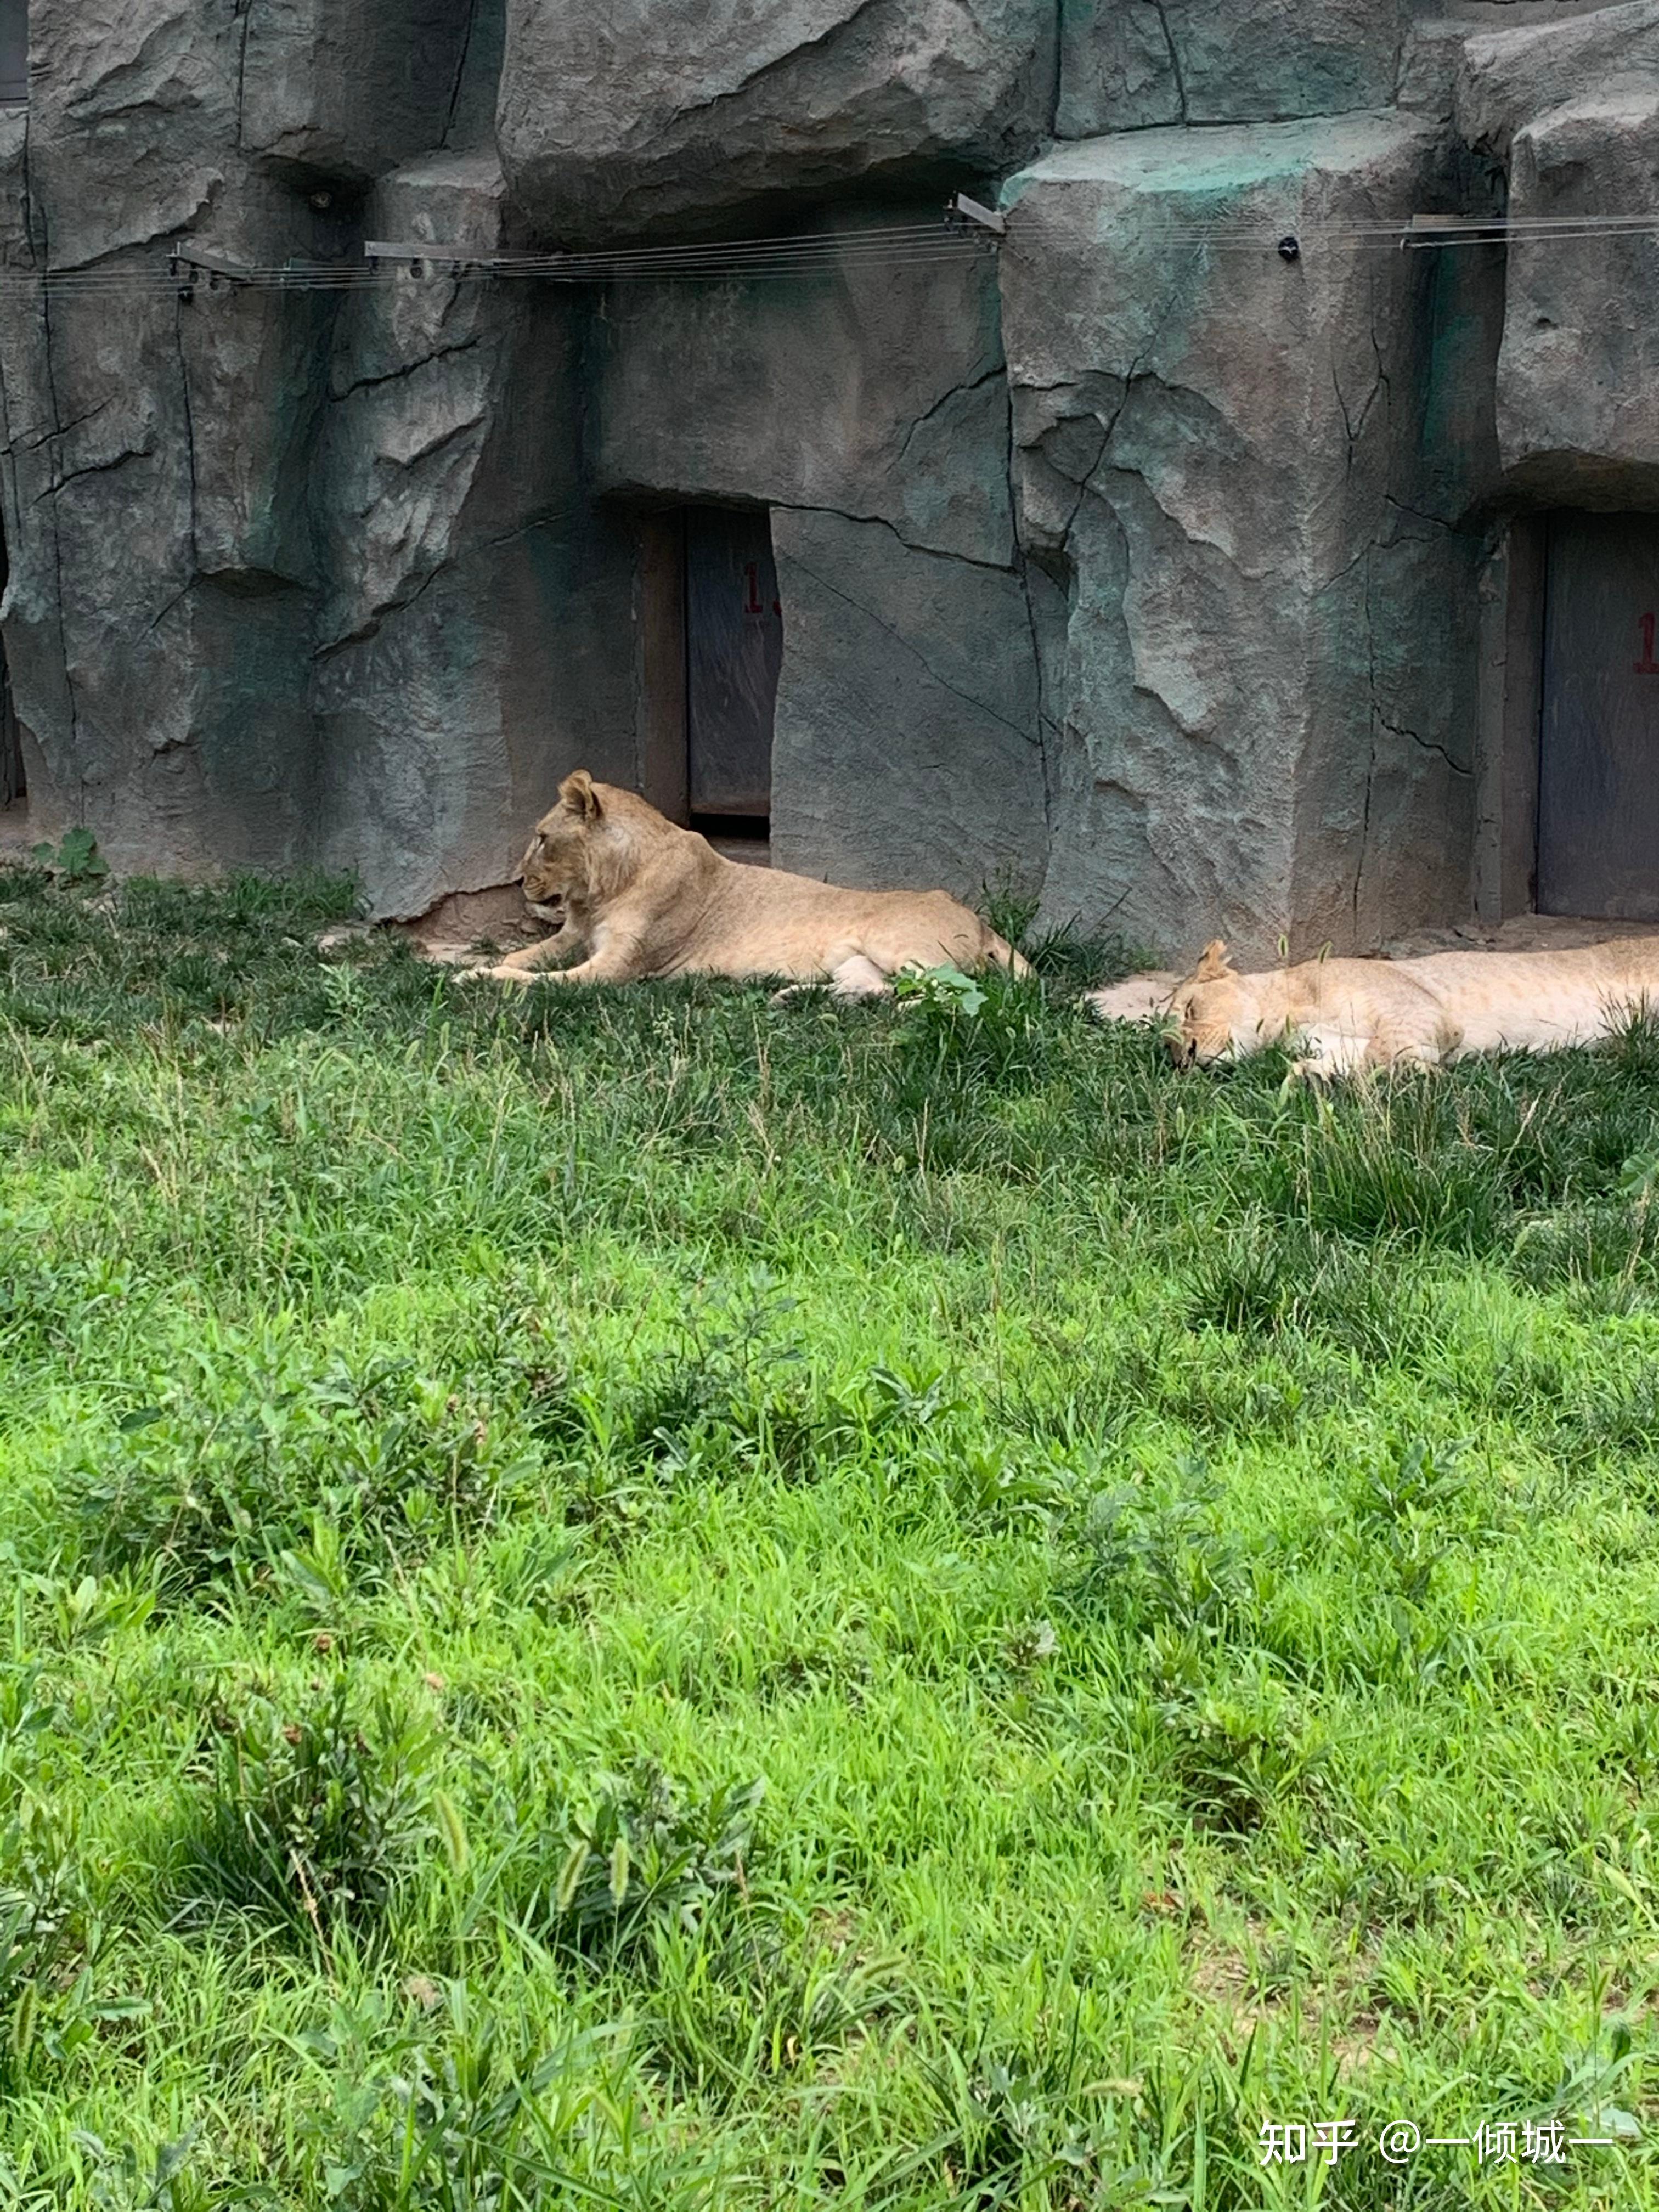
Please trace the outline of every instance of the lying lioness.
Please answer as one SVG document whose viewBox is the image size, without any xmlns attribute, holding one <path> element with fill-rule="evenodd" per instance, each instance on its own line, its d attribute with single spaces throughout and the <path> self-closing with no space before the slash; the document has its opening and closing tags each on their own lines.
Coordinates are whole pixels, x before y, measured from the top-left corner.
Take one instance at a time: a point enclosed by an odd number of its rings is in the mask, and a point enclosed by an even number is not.
<svg viewBox="0 0 1659 2212">
<path fill-rule="evenodd" d="M 538 824 L 523 862 L 523 889 L 532 912 L 550 927 L 551 937 L 478 972 L 507 980 L 526 981 L 575 939 L 586 946 L 586 957 L 547 976 L 562 983 L 614 982 L 692 974 L 828 981 L 841 996 L 861 996 L 885 991 L 892 974 L 910 965 L 975 967 L 992 960 L 1024 975 L 1027 964 L 978 917 L 943 892 L 855 890 L 724 860 L 700 835 L 676 827 L 641 798 L 577 770 L 561 785 L 558 803 Z"/>
<path fill-rule="evenodd" d="M 1500 1050 L 1551 1051 L 1607 1036 L 1659 997 L 1659 939 L 1644 937 L 1565 951 L 1447 952 L 1396 961 L 1343 958 L 1309 962 L 1280 970 L 1241 975 L 1230 967 L 1220 939 L 1207 945 L 1195 970 L 1175 991 L 1167 1042 L 1178 1066 L 1244 1056 L 1285 1039 L 1297 1039 L 1304 1054 L 1293 1064 L 1297 1074 L 1328 1077 L 1408 1062 L 1434 1065 L 1475 1053 Z"/>
</svg>

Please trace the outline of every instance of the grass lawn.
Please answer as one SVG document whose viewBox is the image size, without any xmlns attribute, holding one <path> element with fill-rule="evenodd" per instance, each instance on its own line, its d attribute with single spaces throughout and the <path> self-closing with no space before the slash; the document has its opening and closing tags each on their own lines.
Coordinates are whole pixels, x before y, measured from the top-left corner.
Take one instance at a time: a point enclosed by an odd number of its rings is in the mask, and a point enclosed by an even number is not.
<svg viewBox="0 0 1659 2212">
<path fill-rule="evenodd" d="M 1146 1036 L 1090 1024 L 1066 976 L 896 1009 L 705 985 L 517 996 L 461 983 L 379 940 L 315 950 L 337 890 L 130 885 L 112 898 L 19 868 L 0 876 L 0 2207 L 1010 2207 L 1658 2205 L 1651 2002 L 1659 1968 L 1659 1037 L 1322 1097 L 1281 1093 L 1284 1060 L 1178 1077 Z M 1262 2163 L 1262 2125 L 1346 2120 L 1359 2140 L 1335 2162 Z M 1516 2159 L 1426 2142 L 1512 2124 Z M 1426 2139 L 1390 2164 L 1376 2143 L 1393 2122 Z"/>
</svg>

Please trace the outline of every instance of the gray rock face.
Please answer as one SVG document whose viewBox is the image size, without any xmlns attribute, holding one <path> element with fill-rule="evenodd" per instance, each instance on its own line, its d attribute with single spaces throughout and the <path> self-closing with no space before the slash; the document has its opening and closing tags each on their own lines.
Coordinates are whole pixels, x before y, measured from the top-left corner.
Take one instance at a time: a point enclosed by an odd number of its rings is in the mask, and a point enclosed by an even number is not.
<svg viewBox="0 0 1659 2212">
<path fill-rule="evenodd" d="M 1167 8 L 1158 0 L 1061 0 L 1061 68 L 1055 131 L 1062 138 L 1086 137 L 1116 130 L 1132 130 L 1181 120 L 1182 90 Z"/>
<path fill-rule="evenodd" d="M 140 241 L 196 222 L 216 203 L 237 222 L 259 197 L 235 158 L 238 27 L 229 10 L 196 0 L 142 0 L 119 9 L 98 0 L 88 9 L 40 5 L 30 23 L 37 87 L 27 126 L 7 119 L 4 256 L 12 267 L 99 265 L 84 292 L 8 297 L 0 325 L 5 429 L 5 519 L 11 569 L 4 634 L 20 713 L 30 733 L 31 811 L 46 831 L 88 817 L 116 864 L 199 867 L 205 851 L 277 866 L 289 860 L 307 791 L 303 756 L 282 777 L 272 766 L 295 733 L 286 720 L 297 665 L 288 641 L 276 641 L 256 590 L 233 610 L 206 569 L 270 574 L 281 524 L 261 512 L 258 553 L 232 542 L 260 500 L 259 472 L 271 449 L 249 417 L 236 462 L 195 445 L 191 377 L 197 334 L 189 313 L 168 290 L 144 284 Z M 269 331 L 215 357 L 228 404 L 256 394 L 267 412 Z M 234 486 L 227 470 L 246 464 L 253 482 Z"/>
<path fill-rule="evenodd" d="M 213 864 L 284 867 L 316 855 L 325 763 L 313 696 L 314 632 L 323 592 L 314 467 L 325 423 L 334 299 L 200 292 L 188 301 L 156 281 L 163 241 L 189 233 L 234 259 L 260 264 L 352 252 L 340 210 L 314 206 L 307 167 L 363 176 L 444 125 L 466 42 L 465 10 L 436 0 L 328 12 L 276 0 L 247 12 L 222 0 L 38 0 L 31 11 L 32 87 L 26 155 L 21 118 L 0 123 L 4 258 L 14 266 L 99 267 L 86 292 L 7 300 L 0 320 L 6 449 L 4 510 L 10 573 L 5 643 L 29 748 L 31 818 L 45 833 L 88 818 L 115 865 L 196 872 Z M 349 94 L 362 138 L 330 141 L 327 102 Z"/>
<path fill-rule="evenodd" d="M 240 143 L 250 155 L 294 165 L 309 175 L 350 180 L 371 179 L 422 151 L 445 143 L 460 93 L 471 10 L 461 0 L 249 0 L 244 12 L 240 75 L 244 91 Z"/>
<path fill-rule="evenodd" d="M 1434 183 L 1438 149 L 1429 127 L 1380 115 L 1203 134 L 1153 131 L 1061 150 L 1014 181 L 1002 267 L 1023 542 L 1052 580 L 1039 603 L 1054 769 L 1054 844 L 1043 904 L 1052 918 L 1098 918 L 1120 899 L 1119 926 L 1172 950 L 1217 931 L 1269 957 L 1281 933 L 1299 950 L 1374 944 L 1386 918 L 1455 908 L 1467 897 L 1472 720 L 1459 610 L 1473 607 L 1472 545 L 1449 526 L 1463 489 L 1417 459 L 1432 446 L 1431 307 L 1420 259 L 1314 249 L 1288 265 L 1266 246 L 1242 252 L 1160 240 L 1158 228 L 1218 214 L 1258 221 L 1264 236 L 1408 204 Z"/>
<path fill-rule="evenodd" d="M 239 181 L 241 167 L 236 150 L 241 27 L 232 8 L 217 0 L 39 0 L 30 13 L 31 90 L 28 159 L 33 199 L 32 239 L 13 233 L 14 258 L 29 258 L 31 247 L 59 267 L 76 265 L 196 224 L 216 196 Z"/>
<path fill-rule="evenodd" d="M 1252 956 L 1375 943 L 1468 906 L 1477 671 L 1511 648 L 1474 641 L 1484 559 L 1511 513 L 1556 505 L 1659 506 L 1659 249 L 1641 235 L 1398 253 L 1326 228 L 1424 210 L 1647 211 L 1659 191 L 1659 0 L 1510 9 L 1395 0 L 33 0 L 30 115 L 0 112 L 0 263 L 88 272 L 82 290 L 0 296 L 0 487 L 10 576 L 0 621 L 22 724 L 33 835 L 86 819 L 118 867 L 330 865 L 357 870 L 374 911 L 402 915 L 503 878 L 562 774 L 576 764 L 633 784 L 677 748 L 674 532 L 647 511 L 708 501 L 769 508 L 785 620 L 772 781 L 775 848 L 786 864 L 852 880 L 1041 885 L 1047 917 L 1124 928 L 1178 954 L 1218 929 Z M 368 236 L 495 249 L 766 232 L 793 224 L 846 233 L 835 265 L 789 281 L 565 286 L 430 277 L 367 289 L 178 294 L 153 278 L 167 245 L 186 237 L 246 264 L 357 260 Z M 868 225 L 931 220 L 951 179 L 987 194 L 1020 162 L 1001 251 L 915 265 L 866 258 Z M 1212 221 L 1254 226 L 1254 243 L 1206 243 Z"/>
<path fill-rule="evenodd" d="M 630 660 L 604 650 L 604 605 L 627 606 L 632 581 L 628 543 L 587 506 L 579 482 L 580 307 L 568 294 L 428 278 L 353 296 L 337 324 L 313 499 L 326 583 L 317 616 L 311 697 L 320 738 L 322 856 L 366 878 L 381 913 L 417 915 L 446 892 L 501 883 L 520 859 L 526 825 L 549 805 L 560 777 L 579 763 L 624 784 L 635 780 Z M 500 172 L 489 155 L 447 157 L 399 172 L 378 188 L 370 214 L 386 235 L 495 246 L 503 215 Z"/>
<path fill-rule="evenodd" d="M 1382 105 L 1394 95 L 1401 40 L 1400 0 L 1063 0 L 1062 68 L 1057 130 L 1061 137 L 1085 137 L 1164 124 L 1237 122 L 1303 118 Z"/>
<path fill-rule="evenodd" d="M 29 118 L 26 196 L 22 119 L 0 118 L 5 254 L 13 264 L 100 262 L 99 290 L 0 305 L 0 391 L 5 407 L 6 644 L 28 748 L 31 819 L 45 835 L 87 818 L 117 867 L 290 866 L 313 860 L 357 871 L 377 912 L 413 912 L 445 891 L 501 880 L 518 857 L 524 824 L 577 760 L 632 778 L 630 665 L 594 605 L 628 604 L 632 567 L 578 489 L 577 303 L 520 289 L 410 283 L 368 293 L 294 295 L 199 289 L 187 301 L 156 279 L 162 240 L 182 230 L 235 261 L 351 258 L 366 234 L 499 246 L 505 204 L 494 155 L 437 156 L 384 177 L 350 229 L 337 192 L 314 205 L 319 180 L 383 170 L 401 143 L 465 128 L 467 9 L 432 0 L 330 12 L 321 49 L 310 5 L 237 11 L 216 0 L 150 0 L 84 13 L 40 0 L 33 29 L 42 88 Z"/>
<path fill-rule="evenodd" d="M 508 0 L 498 140 L 513 192 L 541 231 L 564 242 L 600 240 L 706 218 L 772 193 L 803 194 L 870 177 L 953 165 L 982 172 L 1004 168 L 1032 148 L 1049 122 L 1055 69 L 1055 0 L 617 0 L 603 10 L 570 7 L 564 0 Z"/>
<path fill-rule="evenodd" d="M 1455 73 L 1455 119 L 1459 134 L 1465 142 L 1505 155 L 1516 127 L 1574 95 L 1608 79 L 1636 77 L 1659 80 L 1659 6 L 1655 0 L 1625 0 L 1579 15 L 1471 33 L 1464 40 Z"/>
<path fill-rule="evenodd" d="M 773 842 L 781 866 L 860 884 L 938 885 L 970 900 L 1001 882 L 1029 890 L 1041 880 L 1045 848 L 1043 765 L 1027 606 L 1019 577 L 915 550 L 885 525 L 799 511 L 774 516 L 774 539 L 787 625 L 774 760 Z"/>
<path fill-rule="evenodd" d="M 715 285 L 653 284 L 615 287 L 596 330 L 595 486 L 609 496 L 755 501 L 775 507 L 830 509 L 884 521 L 915 547 L 1008 568 L 1015 558 L 1008 469 L 1008 414 L 994 260 L 987 251 L 965 248 L 946 262 L 896 267 L 848 260 L 842 269 L 802 278 Z"/>
<path fill-rule="evenodd" d="M 946 263 L 896 269 L 860 262 L 807 279 L 714 286 L 652 285 L 614 289 L 598 326 L 595 482 L 607 495 L 629 501 L 745 502 L 769 507 L 786 620 L 773 763 L 772 837 L 781 865 L 860 883 L 939 884 L 967 896 L 1004 875 L 1034 885 L 1043 862 L 1042 781 L 1030 623 L 1015 549 L 1008 470 L 1009 418 L 994 261 L 982 251 L 965 251 Z"/>
<path fill-rule="evenodd" d="M 1659 242 L 1651 233 L 1574 239 L 1516 240 L 1510 247 L 1504 342 L 1498 367 L 1498 421 L 1504 459 L 1512 485 L 1540 499 L 1563 505 L 1625 507 L 1659 503 L 1659 332 L 1647 308 L 1659 278 Z M 1659 213 L 1659 179 L 1652 155 L 1659 124 L 1659 75 L 1648 83 L 1621 80 L 1554 108 L 1514 131 L 1510 206 L 1514 216 L 1554 216 L 1608 209 Z"/>
<path fill-rule="evenodd" d="M 1648 309 L 1659 266 L 1655 238 L 1641 234 L 1516 239 L 1508 249 L 1504 337 L 1498 373 L 1498 423 L 1505 477 L 1512 493 L 1544 503 L 1595 507 L 1650 505 L 1659 500 L 1659 332 Z M 1600 214 L 1659 214 L 1659 179 L 1651 153 L 1659 115 L 1659 4 L 1636 0 L 1574 18 L 1467 36 L 1454 70 L 1455 117 L 1462 137 L 1508 161 L 1510 214 L 1519 222 Z"/>
</svg>

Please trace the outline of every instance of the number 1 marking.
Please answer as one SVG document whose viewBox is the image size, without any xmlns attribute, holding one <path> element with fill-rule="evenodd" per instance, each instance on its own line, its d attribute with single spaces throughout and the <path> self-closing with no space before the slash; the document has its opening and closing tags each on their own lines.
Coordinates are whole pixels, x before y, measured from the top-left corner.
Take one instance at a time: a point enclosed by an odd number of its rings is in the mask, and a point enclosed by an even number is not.
<svg viewBox="0 0 1659 2212">
<path fill-rule="evenodd" d="M 748 600 L 743 611 L 750 615 L 759 615 L 764 611 L 759 595 L 758 580 L 758 568 L 757 563 L 750 563 L 745 566 L 744 573 L 748 583 Z M 1652 637 L 1650 634 L 1650 647 Z"/>
</svg>

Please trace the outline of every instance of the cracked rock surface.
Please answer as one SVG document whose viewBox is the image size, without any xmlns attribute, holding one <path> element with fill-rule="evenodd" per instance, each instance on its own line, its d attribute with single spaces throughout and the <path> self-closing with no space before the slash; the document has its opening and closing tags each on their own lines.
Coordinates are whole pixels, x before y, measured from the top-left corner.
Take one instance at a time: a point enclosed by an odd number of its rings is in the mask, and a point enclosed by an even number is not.
<svg viewBox="0 0 1659 2212">
<path fill-rule="evenodd" d="M 586 498 L 572 428 L 580 413 L 580 309 L 568 293 L 433 279 L 352 295 L 337 323 L 312 507 L 328 583 L 316 614 L 311 691 L 322 763 L 319 855 L 372 881 L 380 912 L 414 916 L 447 893 L 499 884 L 520 857 L 525 826 L 550 805 L 559 775 L 580 761 L 606 780 L 633 781 L 631 659 L 603 651 L 606 609 L 629 608 L 632 583 L 629 542 Z M 499 241 L 503 216 L 501 179 L 492 155 L 443 156 L 383 179 L 370 209 L 377 236 L 458 240 L 488 250 Z"/>
<path fill-rule="evenodd" d="M 512 191 L 540 230 L 563 243 L 604 240 L 707 217 L 770 194 L 817 191 L 866 178 L 940 167 L 995 173 L 1030 152 L 1049 124 L 1055 65 L 1056 0 L 613 0 L 603 9 L 569 6 L 565 0 L 507 0 L 505 63 L 497 128 Z"/>
<path fill-rule="evenodd" d="M 1043 904 L 1051 919 L 1102 913 L 1115 897 L 1129 934 L 1185 947 L 1198 915 L 1255 957 L 1271 957 L 1281 933 L 1298 950 L 1375 943 L 1381 916 L 1432 915 L 1467 902 L 1473 714 L 1460 611 L 1473 605 L 1468 542 L 1449 526 L 1468 495 L 1453 459 L 1434 465 L 1431 300 L 1420 261 L 1328 255 L 1291 263 L 1164 245 L 1158 228 L 1224 210 L 1285 230 L 1408 203 L 1435 183 L 1437 135 L 1415 119 L 1372 115 L 1204 133 L 1153 131 L 1061 149 L 1012 182 L 1010 240 L 1001 259 L 1023 544 L 1054 587 L 1036 602 L 1045 639 L 1045 713 L 1054 726 L 1054 834 Z"/>
<path fill-rule="evenodd" d="M 780 866 L 864 884 L 936 884 L 972 899 L 1001 882 L 1027 888 L 1040 878 L 1044 854 L 1042 767 L 1036 689 L 1022 581 L 1014 572 L 969 565 L 907 545 L 887 525 L 795 510 L 774 516 L 774 541 L 784 604 L 791 611 L 775 741 L 773 844 Z M 902 779 L 890 772 L 896 753 L 904 760 Z"/>
<path fill-rule="evenodd" d="M 1374 945 L 1468 911 L 1482 589 L 1494 592 L 1510 517 L 1565 506 L 1659 509 L 1659 247 L 1640 234 L 1401 253 L 1346 241 L 1328 227 L 1431 213 L 1654 211 L 1659 187 L 1659 0 L 32 0 L 29 110 L 0 112 L 0 257 L 9 271 L 88 272 L 83 289 L 0 298 L 0 489 L 9 568 L 3 635 L 23 735 L 32 833 L 88 822 L 117 868 L 331 866 L 356 872 L 374 914 L 400 916 L 500 884 L 569 768 L 634 784 L 671 716 L 647 673 L 671 533 L 641 518 L 688 503 L 769 509 L 785 631 L 774 752 L 773 846 L 785 865 L 848 880 L 1040 890 L 1047 921 L 1120 929 L 1182 957 L 1218 931 L 1249 957 Z M 769 282 L 467 283 L 441 271 L 370 290 L 259 293 L 141 283 L 184 239 L 245 264 L 359 264 L 369 238 L 495 252 L 793 231 L 846 234 L 829 264 Z M 862 228 L 931 222 L 959 185 L 1010 210 L 1000 248 L 919 265 L 860 258 Z M 1255 229 L 1248 252 L 1193 234 L 1217 221 Z"/>
<path fill-rule="evenodd" d="M 30 112 L 0 117 L 0 248 L 13 268 L 95 266 L 117 291 L 11 297 L 0 309 L 5 521 L 11 568 L 5 640 L 24 736 L 32 820 L 45 834 L 86 819 L 118 869 L 335 865 L 357 872 L 376 913 L 416 913 L 441 894 L 501 881 L 561 773 L 587 757 L 600 773 L 632 773 L 631 697 L 592 617 L 598 599 L 627 605 L 631 577 L 623 550 L 579 490 L 578 307 L 568 298 L 435 283 L 355 294 L 177 293 L 146 282 L 181 234 L 235 262 L 360 261 L 365 237 L 458 240 L 489 252 L 503 242 L 504 195 L 495 154 L 459 143 L 489 128 L 493 0 L 34 0 Z"/>
<path fill-rule="evenodd" d="M 706 286 L 658 284 L 615 288 L 596 331 L 595 477 L 604 494 L 831 509 L 884 521 L 916 548 L 1006 568 L 1015 555 L 1007 462 L 1008 410 L 994 261 L 988 252 L 918 269 L 848 262 L 836 270 L 801 279 Z"/>
<path fill-rule="evenodd" d="M 1504 343 L 1498 366 L 1498 418 L 1503 456 L 1511 483 L 1536 497 L 1565 506 L 1620 507 L 1659 501 L 1659 332 L 1650 311 L 1659 256 L 1653 234 L 1637 233 L 1575 239 L 1570 254 L 1547 239 L 1516 241 L 1510 249 Z M 1558 218 L 1605 208 L 1659 216 L 1659 183 L 1653 151 L 1659 126 L 1659 73 L 1648 81 L 1614 78 L 1524 123 L 1512 142 L 1510 208 L 1514 216 Z"/>
<path fill-rule="evenodd" d="M 1650 310 L 1659 259 L 1652 236 L 1639 233 L 1576 238 L 1567 248 L 1547 239 L 1518 239 L 1509 247 L 1504 335 L 1498 375 L 1498 422 L 1506 480 L 1517 493 L 1541 502 L 1592 507 L 1651 505 L 1659 495 L 1659 330 Z M 1481 31 L 1462 42 L 1453 74 L 1453 114 L 1461 136 L 1508 167 L 1510 213 L 1517 219 L 1553 221 L 1600 213 L 1659 214 L 1659 183 L 1652 153 L 1659 118 L 1659 3 L 1629 0 L 1575 18 Z"/>
<path fill-rule="evenodd" d="M 773 763 L 773 848 L 781 866 L 860 883 L 937 884 L 970 899 L 999 878 L 1039 883 L 1045 854 L 1042 762 L 1030 619 L 1014 532 L 1009 469 L 1010 417 L 994 260 L 987 253 L 916 270 L 847 264 L 801 282 L 617 288 L 597 331 L 596 483 L 608 495 L 653 501 L 769 506 L 785 616 Z"/>
<path fill-rule="evenodd" d="M 1062 72 L 1056 131 L 1063 137 L 1083 137 L 1161 125 L 1287 119 L 1382 106 L 1393 97 L 1401 39 L 1401 0 L 1062 0 Z"/>
</svg>

